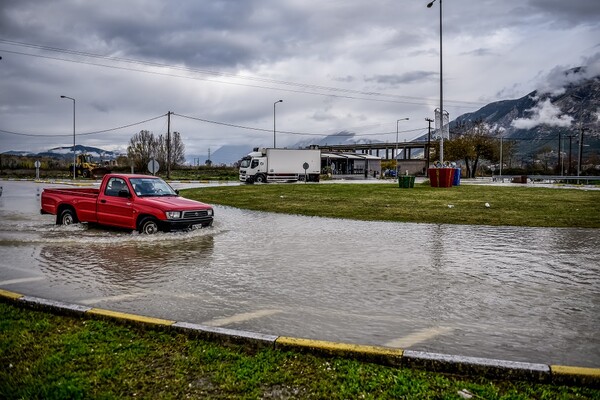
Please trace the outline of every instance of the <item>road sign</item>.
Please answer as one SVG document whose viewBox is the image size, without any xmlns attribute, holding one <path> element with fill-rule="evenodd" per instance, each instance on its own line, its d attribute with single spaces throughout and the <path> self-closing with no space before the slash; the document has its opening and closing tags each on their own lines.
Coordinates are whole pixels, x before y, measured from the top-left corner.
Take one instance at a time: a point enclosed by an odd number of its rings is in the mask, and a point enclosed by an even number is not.
<svg viewBox="0 0 600 400">
<path fill-rule="evenodd" d="M 152 159 L 149 162 L 147 167 L 149 172 L 153 174 L 153 175 L 157 172 L 159 171 L 159 164 L 156 160 Z"/>
</svg>

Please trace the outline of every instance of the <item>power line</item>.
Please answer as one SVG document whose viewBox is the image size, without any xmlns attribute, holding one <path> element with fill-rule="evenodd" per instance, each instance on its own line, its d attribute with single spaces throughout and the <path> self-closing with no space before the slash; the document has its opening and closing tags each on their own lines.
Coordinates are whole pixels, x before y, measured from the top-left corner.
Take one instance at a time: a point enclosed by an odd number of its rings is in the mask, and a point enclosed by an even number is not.
<svg viewBox="0 0 600 400">
<path fill-rule="evenodd" d="M 329 135 L 353 137 L 358 136 L 378 136 L 390 134 L 396 134 L 396 132 L 385 132 L 365 134 L 360 134 L 348 132 L 342 132 L 330 134 L 324 133 L 316 133 L 298 132 L 278 130 L 277 133 L 294 135 L 309 136 L 329 136 Z M 217 125 L 232 127 L 241 129 L 272 133 L 272 129 L 268 129 L 252 127 L 216 121 L 204 119 L 203 118 L 188 116 L 176 113 L 172 114 L 184 118 Z M 419 131 L 424 128 L 418 128 L 409 130 L 402 131 L 399 133 L 405 133 Z"/>
<path fill-rule="evenodd" d="M 433 100 L 425 98 L 388 94 L 377 92 L 369 92 L 340 88 L 309 84 L 240 75 L 215 71 L 211 71 L 179 66 L 126 58 L 105 56 L 93 53 L 13 41 L 0 38 L 0 42 L 15 46 L 80 56 L 154 67 L 165 68 L 214 76 L 268 83 L 279 85 L 334 92 L 353 94 L 364 96 L 373 96 L 393 98 L 407 100 L 390 100 L 367 98 L 344 95 L 338 95 L 300 90 L 287 89 L 257 85 L 218 81 L 210 79 L 155 72 L 104 64 L 100 64 L 87 61 L 75 60 L 6 50 L 2 50 L 9 53 L 41 58 L 119 69 L 188 79 L 203 80 L 218 83 L 289 92 L 372 101 L 419 105 L 427 105 Z M 481 103 L 457 100 L 446 100 L 451 103 L 460 103 L 466 106 L 482 106 Z M 456 105 L 452 107 L 460 107 Z"/>
<path fill-rule="evenodd" d="M 165 114 L 155 117 L 142 121 L 113 128 L 103 130 L 81 133 L 77 133 L 77 136 L 83 136 L 92 135 L 114 131 L 138 125 L 152 121 L 166 116 Z M 74 134 L 35 134 L 14 132 L 0 129 L 0 133 L 10 134 L 18 136 L 39 137 L 70 137 Z"/>
</svg>

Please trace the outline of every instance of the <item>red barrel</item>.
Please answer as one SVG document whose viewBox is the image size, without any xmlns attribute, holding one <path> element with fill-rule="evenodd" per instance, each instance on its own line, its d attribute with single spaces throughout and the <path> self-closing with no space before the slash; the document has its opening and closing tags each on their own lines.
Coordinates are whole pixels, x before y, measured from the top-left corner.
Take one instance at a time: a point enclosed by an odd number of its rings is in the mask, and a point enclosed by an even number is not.
<svg viewBox="0 0 600 400">
<path fill-rule="evenodd" d="M 453 182 L 454 178 L 455 168 L 428 168 L 428 174 L 429 178 L 431 187 L 452 187 Z"/>
</svg>

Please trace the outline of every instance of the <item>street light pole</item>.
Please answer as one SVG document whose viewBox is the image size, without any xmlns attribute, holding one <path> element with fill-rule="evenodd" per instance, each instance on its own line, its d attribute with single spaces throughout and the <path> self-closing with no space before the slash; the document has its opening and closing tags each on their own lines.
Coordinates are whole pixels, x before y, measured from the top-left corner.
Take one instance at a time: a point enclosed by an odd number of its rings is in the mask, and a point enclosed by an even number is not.
<svg viewBox="0 0 600 400">
<path fill-rule="evenodd" d="M 64 99 L 68 99 L 72 100 L 73 104 L 73 178 L 75 181 L 76 177 L 76 161 L 75 142 L 75 118 L 76 112 L 75 114 L 76 106 L 76 100 L 73 98 L 67 96 L 61 95 L 60 97 Z"/>
<path fill-rule="evenodd" d="M 275 102 L 274 101 L 273 110 L 273 131 L 274 137 L 273 144 L 273 148 L 276 148 L 276 104 L 278 103 L 282 103 L 283 101 L 284 100 L 279 100 Z"/>
<path fill-rule="evenodd" d="M 443 166 L 444 159 L 443 144 L 444 136 L 444 119 L 443 96 L 443 65 L 442 42 L 443 44 L 442 35 L 442 0 L 439 0 L 440 18 L 439 24 L 440 26 L 439 30 L 440 32 L 440 131 L 440 161 Z M 434 0 L 427 4 L 428 9 L 432 7 L 436 0 Z"/>
<path fill-rule="evenodd" d="M 396 140 L 395 151 L 396 170 L 396 176 L 398 176 L 398 161 L 397 163 L 398 157 L 398 140 L 399 140 L 398 136 L 399 132 L 398 123 L 401 121 L 405 120 L 409 120 L 409 118 L 407 116 L 406 118 L 402 118 L 397 120 Z"/>
</svg>

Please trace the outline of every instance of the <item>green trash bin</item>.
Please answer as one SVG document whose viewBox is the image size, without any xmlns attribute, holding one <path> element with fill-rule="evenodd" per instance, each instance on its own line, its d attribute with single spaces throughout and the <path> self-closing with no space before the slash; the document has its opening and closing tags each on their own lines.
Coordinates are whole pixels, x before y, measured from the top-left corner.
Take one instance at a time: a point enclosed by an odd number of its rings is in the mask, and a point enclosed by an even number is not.
<svg viewBox="0 0 600 400">
<path fill-rule="evenodd" d="M 399 176 L 398 183 L 399 181 L 399 188 L 414 188 L 415 176 L 405 175 L 403 176 Z"/>
</svg>

